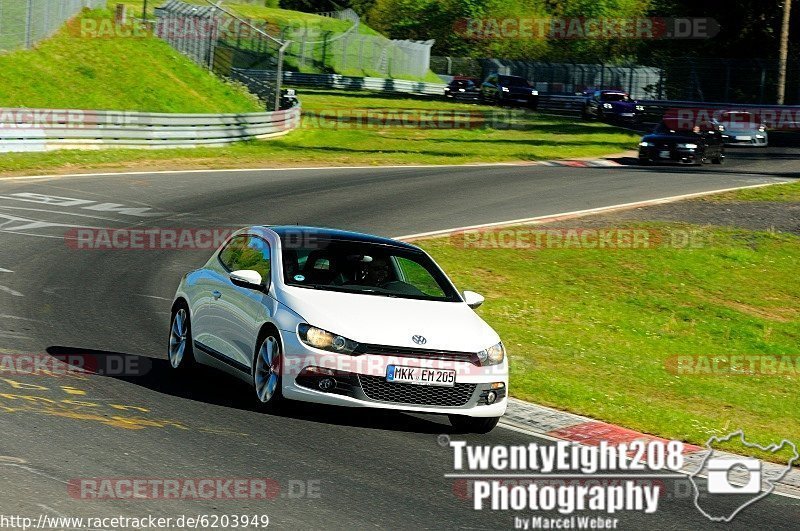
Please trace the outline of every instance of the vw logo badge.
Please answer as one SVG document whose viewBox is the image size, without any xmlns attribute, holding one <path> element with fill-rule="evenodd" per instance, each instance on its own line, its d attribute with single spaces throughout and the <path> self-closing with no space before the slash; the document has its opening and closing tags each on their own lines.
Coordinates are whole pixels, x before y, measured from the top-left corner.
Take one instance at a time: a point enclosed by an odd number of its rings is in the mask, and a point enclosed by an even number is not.
<svg viewBox="0 0 800 531">
<path fill-rule="evenodd" d="M 424 336 L 420 335 L 413 335 L 412 340 L 415 344 L 419 345 L 423 345 L 427 343 L 427 339 Z"/>
</svg>

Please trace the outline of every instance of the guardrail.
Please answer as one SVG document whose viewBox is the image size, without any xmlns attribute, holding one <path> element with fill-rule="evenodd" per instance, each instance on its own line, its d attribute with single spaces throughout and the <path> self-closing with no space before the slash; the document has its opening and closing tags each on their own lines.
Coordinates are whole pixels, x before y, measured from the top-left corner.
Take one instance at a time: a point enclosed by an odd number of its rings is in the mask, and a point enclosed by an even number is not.
<svg viewBox="0 0 800 531">
<path fill-rule="evenodd" d="M 0 109 L 0 152 L 45 151 L 60 149 L 147 148 L 181 148 L 222 146 L 239 141 L 268 138 L 285 134 L 299 126 L 301 108 L 297 107 L 288 110 L 259 113 L 225 114 L 184 114 L 44 109 Z"/>
</svg>

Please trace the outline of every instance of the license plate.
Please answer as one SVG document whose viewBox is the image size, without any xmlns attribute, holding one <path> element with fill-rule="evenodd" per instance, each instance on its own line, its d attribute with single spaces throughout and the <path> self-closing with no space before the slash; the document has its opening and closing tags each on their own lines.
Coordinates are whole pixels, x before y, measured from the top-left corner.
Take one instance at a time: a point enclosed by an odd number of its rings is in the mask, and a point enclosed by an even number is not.
<svg viewBox="0 0 800 531">
<path fill-rule="evenodd" d="M 659 157 L 662 158 L 670 158 L 670 152 L 668 151 L 660 151 L 659 153 Z"/>
<path fill-rule="evenodd" d="M 748 141 L 752 140 L 752 137 L 750 136 L 736 136 L 735 139 L 737 140 Z"/>
<path fill-rule="evenodd" d="M 632 113 L 621 113 L 621 116 L 624 117 L 632 117 L 635 115 Z"/>
<path fill-rule="evenodd" d="M 456 370 L 437 369 L 389 365 L 387 368 L 387 382 L 432 386 L 444 386 L 451 387 L 455 385 Z"/>
</svg>

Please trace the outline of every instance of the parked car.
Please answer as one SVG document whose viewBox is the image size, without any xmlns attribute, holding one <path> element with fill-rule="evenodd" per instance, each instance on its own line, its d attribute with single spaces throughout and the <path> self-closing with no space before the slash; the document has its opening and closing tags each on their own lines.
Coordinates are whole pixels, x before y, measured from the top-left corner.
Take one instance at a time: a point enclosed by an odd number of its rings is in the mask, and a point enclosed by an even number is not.
<svg viewBox="0 0 800 531">
<path fill-rule="evenodd" d="M 618 90 L 597 90 L 591 89 L 582 93 L 585 99 L 582 114 L 584 119 L 592 119 L 623 122 L 637 122 L 646 109 L 636 101 L 632 99 L 628 93 Z"/>
<path fill-rule="evenodd" d="M 456 76 L 448 85 L 444 90 L 444 96 L 449 99 L 471 101 L 480 99 L 479 81 L 475 78 L 460 76 Z"/>
<path fill-rule="evenodd" d="M 288 226 L 253 226 L 239 230 L 213 254 L 203 266 L 184 275 L 174 298 L 167 356 L 176 373 L 185 373 L 195 363 L 210 365 L 242 379 L 254 388 L 252 395 L 257 406 L 273 408 L 285 399 L 324 404 L 447 415 L 452 425 L 460 431 L 485 433 L 494 428 L 507 408 L 508 362 L 504 347 L 496 332 L 474 311 L 485 299 L 472 291 L 458 292 L 448 277 L 426 252 L 411 244 L 381 237 L 323 228 Z"/>
<path fill-rule="evenodd" d="M 742 145 L 764 147 L 768 146 L 768 137 L 766 125 L 760 122 L 754 114 L 742 111 L 727 111 L 720 115 L 719 122 L 723 127 L 722 136 L 723 142 L 727 145 Z"/>
<path fill-rule="evenodd" d="M 652 133 L 644 136 L 639 145 L 639 160 L 641 164 L 660 163 L 701 164 L 709 161 L 715 164 L 721 164 L 724 160 L 724 146 L 721 132 L 722 126 L 717 121 L 711 120 L 692 125 L 680 124 L 675 121 L 665 121 L 660 123 Z"/>
<path fill-rule="evenodd" d="M 525 105 L 534 109 L 538 106 L 539 94 L 529 81 L 524 78 L 517 76 L 494 74 L 490 74 L 482 84 L 480 88 L 480 93 L 481 99 L 485 102 L 500 105 Z"/>
</svg>

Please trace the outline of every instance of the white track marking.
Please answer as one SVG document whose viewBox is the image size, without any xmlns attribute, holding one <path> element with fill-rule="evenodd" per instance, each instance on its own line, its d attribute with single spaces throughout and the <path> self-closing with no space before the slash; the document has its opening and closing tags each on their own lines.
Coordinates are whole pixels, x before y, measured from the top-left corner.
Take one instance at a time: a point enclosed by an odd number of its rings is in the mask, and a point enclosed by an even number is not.
<svg viewBox="0 0 800 531">
<path fill-rule="evenodd" d="M 62 207 L 76 207 L 85 210 L 89 210 L 103 212 L 109 212 L 138 217 L 151 217 L 163 215 L 165 213 L 153 212 L 151 207 L 128 207 L 122 204 L 58 196 L 54 196 L 30 192 L 21 192 L 8 195 L 0 195 L 0 200 L 10 200 L 34 203 L 51 206 Z"/>
<path fill-rule="evenodd" d="M 142 294 L 136 294 L 136 296 L 153 299 L 168 301 L 172 301 L 173 299 L 163 297 L 159 296 L 150 295 Z"/>
<path fill-rule="evenodd" d="M 18 217 L 0 213 L 0 231 L 9 232 L 27 230 L 38 228 L 58 227 L 77 228 L 100 228 L 82 225 L 50 222 L 25 218 Z M 21 225 L 14 225 L 15 222 Z"/>
<path fill-rule="evenodd" d="M 13 296 L 20 297 L 24 297 L 24 295 L 23 294 L 8 287 L 1 285 L 0 286 L 0 292 L 3 292 L 8 293 Z"/>
<path fill-rule="evenodd" d="M 19 320 L 31 322 L 45 322 L 40 320 L 10 315 L 4 314 L 0 314 L 0 320 L 6 320 L 4 319 L 13 320 Z"/>
<path fill-rule="evenodd" d="M 42 209 L 21 207 L 17 207 L 2 205 L 0 205 L 0 209 L 5 210 L 17 210 L 30 211 L 55 214 L 89 218 L 120 223 L 126 223 L 126 221 L 117 219 L 94 215 L 71 212 L 57 211 Z"/>
<path fill-rule="evenodd" d="M 574 218 L 617 210 L 622 210 L 668 203 L 715 194 L 744 189 L 757 188 L 779 184 L 786 184 L 791 181 L 775 181 L 777 182 L 727 188 L 667 197 L 613 205 L 582 210 L 498 222 L 447 229 L 400 236 L 393 239 L 402 240 L 416 240 L 441 236 L 446 236 L 458 232 L 469 230 L 483 229 L 528 224 L 538 224 L 566 219 Z"/>
<path fill-rule="evenodd" d="M 0 273 L 13 273 L 13 271 L 8 269 L 0 268 Z"/>
</svg>

